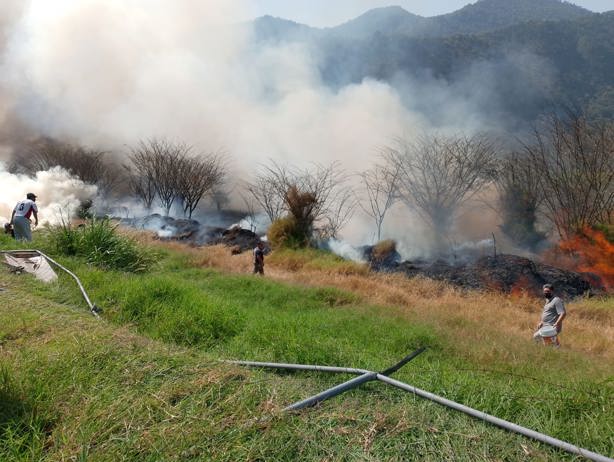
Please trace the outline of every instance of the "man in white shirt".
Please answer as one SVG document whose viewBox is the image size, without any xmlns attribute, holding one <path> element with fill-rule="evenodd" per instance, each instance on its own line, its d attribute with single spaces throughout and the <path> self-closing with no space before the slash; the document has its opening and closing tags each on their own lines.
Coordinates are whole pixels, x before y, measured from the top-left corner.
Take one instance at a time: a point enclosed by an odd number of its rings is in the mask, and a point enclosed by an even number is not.
<svg viewBox="0 0 614 462">
<path fill-rule="evenodd" d="M 533 337 L 537 340 L 542 339 L 541 330 L 542 327 L 549 326 L 553 327 L 556 331 L 555 344 L 558 345 L 558 334 L 561 333 L 563 320 L 566 316 L 566 311 L 562 300 L 558 297 L 554 295 L 554 288 L 552 284 L 545 284 L 543 287 L 543 293 L 546 300 L 543 310 L 541 320 L 537 327 L 537 331 Z"/>
<path fill-rule="evenodd" d="M 15 239 L 18 240 L 32 241 L 31 224 L 31 216 L 33 216 L 35 221 L 34 226 L 38 226 L 38 209 L 35 202 L 37 197 L 34 193 L 28 193 L 25 200 L 23 200 L 17 203 L 12 213 L 11 219 L 11 223 L 13 227 Z"/>
</svg>

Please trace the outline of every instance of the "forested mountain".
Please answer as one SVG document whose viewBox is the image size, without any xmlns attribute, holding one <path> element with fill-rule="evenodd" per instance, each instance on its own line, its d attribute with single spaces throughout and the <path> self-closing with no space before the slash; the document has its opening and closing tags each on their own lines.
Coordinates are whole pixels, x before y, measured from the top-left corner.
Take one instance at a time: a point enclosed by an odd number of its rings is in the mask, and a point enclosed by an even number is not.
<svg viewBox="0 0 614 462">
<path fill-rule="evenodd" d="M 442 88 L 454 95 L 463 94 L 478 105 L 480 110 L 512 122 L 530 123 L 542 113 L 563 106 L 582 108 L 595 118 L 612 118 L 614 114 L 614 11 L 598 14 L 559 0 L 482 0 L 449 14 L 430 18 L 413 15 L 397 6 L 372 10 L 353 20 L 332 29 L 317 29 L 273 18 L 262 18 L 256 21 L 258 39 L 302 41 L 315 49 L 321 58 L 320 71 L 324 82 L 333 87 L 339 87 L 369 78 L 388 82 L 401 89 L 421 87 Z"/>
<path fill-rule="evenodd" d="M 280 18 L 273 17 L 268 15 L 255 19 L 251 25 L 253 34 L 256 40 L 260 42 L 268 42 L 266 41 L 277 42 L 308 41 L 319 35 L 319 30 L 296 22 Z"/>
<path fill-rule="evenodd" d="M 336 36 L 363 38 L 378 32 L 385 35 L 401 35 L 417 37 L 432 36 L 449 36 L 461 34 L 474 34 L 492 31 L 513 25 L 528 22 L 569 20 L 591 15 L 590 11 L 560 0 L 480 0 L 452 13 L 426 18 L 412 14 L 397 6 L 373 9 L 354 19 L 334 28 L 328 29 L 324 32 Z"/>
<path fill-rule="evenodd" d="M 324 80 L 335 86 L 358 82 L 367 77 L 385 81 L 391 81 L 402 76 L 417 78 L 428 76 L 451 83 L 464 79 L 475 79 L 476 84 L 486 83 L 508 107 L 507 111 L 516 116 L 532 119 L 547 105 L 558 103 L 586 107 L 602 104 L 601 94 L 610 94 L 614 85 L 614 12 L 592 15 L 573 21 L 526 23 L 486 34 L 474 35 L 460 35 L 444 38 L 416 38 L 398 34 L 376 34 L 368 39 L 331 39 L 319 41 L 326 57 L 322 66 Z"/>
<path fill-rule="evenodd" d="M 322 31 L 322 35 L 331 35 L 336 37 L 357 38 L 364 38 L 377 33 L 386 34 L 392 34 L 419 35 L 424 33 L 428 28 L 429 18 L 425 18 L 408 12 L 400 6 L 389 6 L 370 10 L 356 18 L 333 28 L 326 29 Z"/>
<path fill-rule="evenodd" d="M 448 36 L 460 34 L 472 34 L 492 31 L 517 24 L 529 22 L 552 21 L 570 20 L 591 15 L 590 11 L 569 3 L 558 0 L 482 0 L 472 4 L 470 4 L 455 12 L 448 14 L 430 18 L 432 22 L 430 35 Z"/>
</svg>

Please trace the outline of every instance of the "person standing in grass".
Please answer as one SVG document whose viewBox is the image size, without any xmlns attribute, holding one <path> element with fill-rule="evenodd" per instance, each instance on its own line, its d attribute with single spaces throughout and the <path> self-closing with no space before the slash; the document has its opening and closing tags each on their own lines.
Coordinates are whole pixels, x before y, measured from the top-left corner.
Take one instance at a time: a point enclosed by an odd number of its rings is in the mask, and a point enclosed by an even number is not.
<svg viewBox="0 0 614 462">
<path fill-rule="evenodd" d="M 17 203 L 12 213 L 10 224 L 13 226 L 14 236 L 16 240 L 24 240 L 28 242 L 32 240 L 31 225 L 31 216 L 33 216 L 35 221 L 34 226 L 38 226 L 38 209 L 36 203 L 35 204 L 37 196 L 33 193 L 28 193 L 25 200 L 23 200 Z"/>
<path fill-rule="evenodd" d="M 254 259 L 254 265 L 253 274 L 257 274 L 264 275 L 264 244 L 260 241 L 254 249 L 253 251 Z"/>
<path fill-rule="evenodd" d="M 554 286 L 551 284 L 545 284 L 543 287 L 543 293 L 546 300 L 543 310 L 541 320 L 537 326 L 537 331 L 534 335 L 535 341 L 543 340 L 544 338 L 541 334 L 541 327 L 550 326 L 556 328 L 557 336 L 555 340 L 555 345 L 559 346 L 558 335 L 562 329 L 563 320 L 566 316 L 566 311 L 562 299 L 554 295 Z"/>
</svg>

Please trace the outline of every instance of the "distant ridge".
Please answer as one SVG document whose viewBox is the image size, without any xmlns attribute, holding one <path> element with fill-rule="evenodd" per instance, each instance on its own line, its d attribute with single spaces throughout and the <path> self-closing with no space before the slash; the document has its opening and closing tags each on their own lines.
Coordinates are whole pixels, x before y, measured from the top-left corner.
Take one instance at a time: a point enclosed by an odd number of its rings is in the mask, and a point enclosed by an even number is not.
<svg viewBox="0 0 614 462">
<path fill-rule="evenodd" d="M 424 35 L 439 36 L 448 36 L 462 34 L 471 34 L 488 32 L 518 24 L 537 21 L 556 21 L 576 19 L 593 14 L 591 11 L 561 0 L 480 0 L 452 13 L 434 17 L 428 19 L 432 21 L 431 30 Z"/>
<path fill-rule="evenodd" d="M 477 95 L 481 109 L 492 111 L 493 118 L 509 121 L 511 128 L 533 123 L 541 115 L 557 105 L 571 105 L 584 110 L 597 120 L 614 120 L 614 12 L 596 13 L 561 0 L 480 0 L 452 13 L 428 18 L 412 14 L 397 6 L 373 9 L 354 19 L 333 28 L 319 29 L 272 17 L 260 18 L 254 22 L 255 40 L 302 41 L 317 51 L 319 71 L 323 82 L 334 89 L 372 79 L 400 86 L 406 78 L 418 81 L 434 79 L 448 89 L 461 82 L 459 93 Z M 435 119 L 443 116 L 426 104 Z"/>
<path fill-rule="evenodd" d="M 391 6 L 372 9 L 358 17 L 333 28 L 327 30 L 334 35 L 357 38 L 367 35 L 371 35 L 377 32 L 394 33 L 406 33 L 413 30 L 420 30 L 427 25 L 428 19 L 411 13 L 399 6 Z"/>
<path fill-rule="evenodd" d="M 479 0 L 454 12 L 432 17 L 424 17 L 410 13 L 400 6 L 391 6 L 372 9 L 357 17 L 337 26 L 323 29 L 314 28 L 295 22 L 270 16 L 264 16 L 253 21 L 257 39 L 296 40 L 311 38 L 315 36 L 326 36 L 350 38 L 354 39 L 367 38 L 377 33 L 385 35 L 402 35 L 410 37 L 441 37 L 489 32 L 515 25 L 530 22 L 572 20 L 594 14 L 589 10 L 561 0 Z"/>
<path fill-rule="evenodd" d="M 309 39 L 313 35 L 317 29 L 289 20 L 266 15 L 255 19 L 252 24 L 253 32 L 256 38 L 261 41 L 301 41 Z"/>
</svg>

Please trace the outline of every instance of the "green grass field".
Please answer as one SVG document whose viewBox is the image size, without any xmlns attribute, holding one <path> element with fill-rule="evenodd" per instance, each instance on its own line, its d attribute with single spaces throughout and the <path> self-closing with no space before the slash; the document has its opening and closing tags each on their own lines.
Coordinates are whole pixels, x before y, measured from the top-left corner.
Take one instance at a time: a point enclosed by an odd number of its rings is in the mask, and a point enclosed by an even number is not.
<svg viewBox="0 0 614 462">
<path fill-rule="evenodd" d="M 462 403 L 603 454 L 614 456 L 614 366 L 594 356 L 563 349 L 556 351 L 528 344 L 492 343 L 489 355 L 478 360 L 459 348 L 457 334 L 383 306 L 372 305 L 356 294 L 327 287 L 308 287 L 195 267 L 187 254 L 165 250 L 150 273 L 130 274 L 94 268 L 81 257 L 65 257 L 60 260 L 79 274 L 92 299 L 105 310 L 101 322 L 91 317 L 73 282 L 62 274 L 58 283 L 44 285 L 25 275 L 0 274 L 0 342 L 0 460 L 158 461 L 163 460 L 575 460 L 567 454 L 378 383 L 372 383 L 306 411 L 290 415 L 279 412 L 284 406 L 345 380 L 346 376 L 249 370 L 219 362 L 223 358 L 336 365 L 382 370 L 420 345 L 429 350 L 397 373 L 395 378 Z M 5 249 L 14 245 L 3 237 L 0 244 Z"/>
</svg>

